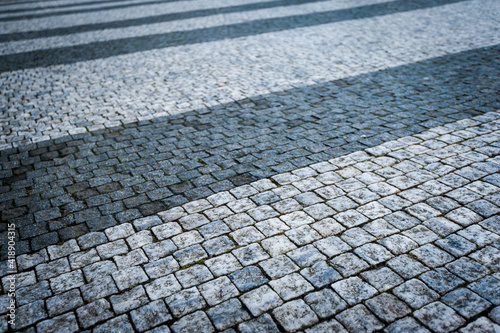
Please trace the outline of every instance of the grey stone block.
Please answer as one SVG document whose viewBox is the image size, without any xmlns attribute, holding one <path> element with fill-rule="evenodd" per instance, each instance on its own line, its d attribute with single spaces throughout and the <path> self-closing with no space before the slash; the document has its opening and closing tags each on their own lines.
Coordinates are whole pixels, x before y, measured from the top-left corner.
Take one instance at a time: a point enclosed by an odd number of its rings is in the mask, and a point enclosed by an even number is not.
<svg viewBox="0 0 500 333">
<path fill-rule="evenodd" d="M 452 309 L 445 305 L 439 302 L 435 302 L 425 306 L 421 309 L 414 312 L 414 316 L 432 330 L 439 332 L 449 332 L 453 331 L 457 329 L 465 323 L 464 319 L 458 315 Z"/>
<path fill-rule="evenodd" d="M 244 310 L 240 301 L 236 299 L 232 299 L 213 307 L 208 310 L 207 309 L 207 313 L 213 323 L 218 330 L 223 330 L 229 328 L 238 324 L 251 318 L 249 314 Z"/>
<path fill-rule="evenodd" d="M 334 292 L 330 288 L 326 288 L 316 292 L 310 293 L 304 297 L 305 302 L 307 303 L 320 318 L 327 318 L 343 310 L 347 307 L 347 303 L 343 300 Z"/>
<path fill-rule="evenodd" d="M 77 269 L 82 268 L 91 264 L 97 262 L 101 260 L 96 250 L 95 249 L 91 249 L 91 250 L 74 253 L 69 256 L 69 261 L 72 269 Z"/>
<path fill-rule="evenodd" d="M 269 284 L 280 296 L 284 301 L 289 300 L 304 294 L 314 289 L 312 285 L 300 275 L 296 273 L 292 273 L 276 280 L 269 281 Z"/>
<path fill-rule="evenodd" d="M 469 319 L 488 309 L 492 304 L 483 298 L 469 290 L 465 288 L 460 288 L 447 293 L 443 298 L 442 296 L 441 301 L 452 308 L 456 311 L 462 316 Z"/>
<path fill-rule="evenodd" d="M 204 249 L 199 245 L 193 245 L 193 246 L 183 249 L 177 251 L 173 254 L 175 258 L 179 263 L 182 266 L 190 265 L 191 264 L 207 258 L 208 256 Z"/>
<path fill-rule="evenodd" d="M 118 295 L 113 295 L 110 297 L 110 301 L 116 314 L 121 314 L 146 304 L 149 302 L 148 298 L 144 289 L 141 285 L 134 288 L 124 292 Z"/>
<path fill-rule="evenodd" d="M 118 291 L 112 278 L 108 275 L 103 277 L 90 283 L 84 285 L 80 287 L 81 292 L 83 297 L 86 302 L 92 302 L 99 299 L 104 298 L 110 295 L 118 293 Z M 76 297 L 75 301 L 78 299 Z M 79 292 L 78 295 L 79 298 Z"/>
<path fill-rule="evenodd" d="M 278 328 L 270 315 L 266 313 L 259 317 L 242 323 L 238 325 L 239 331 L 243 333 L 252 333 L 256 332 L 265 333 L 275 333 L 280 332 Z"/>
<path fill-rule="evenodd" d="M 42 332 L 59 333 L 66 333 L 78 332 L 79 330 L 77 319 L 73 313 L 69 313 L 47 320 L 41 322 L 36 325 L 38 331 Z"/>
<path fill-rule="evenodd" d="M 220 303 L 231 298 L 239 295 L 239 291 L 231 282 L 228 277 L 224 276 L 197 286 L 199 290 L 209 305 L 212 306 Z"/>
<path fill-rule="evenodd" d="M 244 294 L 240 298 L 240 299 L 254 316 L 257 317 L 263 313 L 274 308 L 279 306 L 283 304 L 283 302 L 277 294 L 270 288 L 266 285 L 258 288 Z"/>
<path fill-rule="evenodd" d="M 98 333 L 103 333 L 113 331 L 111 332 L 121 333 L 132 332 L 133 328 L 129 321 L 128 317 L 125 315 L 120 315 L 105 322 L 101 324 L 96 326 L 93 330 L 93 332 Z"/>
<path fill-rule="evenodd" d="M 319 320 L 315 313 L 311 309 L 303 300 L 299 299 L 299 300 L 290 301 L 272 311 L 274 316 L 287 332 L 294 332 L 312 325 L 318 322 Z"/>
<path fill-rule="evenodd" d="M 113 280 L 115 281 L 118 288 L 121 291 L 125 290 L 131 287 L 139 284 L 148 280 L 148 278 L 144 271 L 141 267 L 131 267 L 122 269 L 112 273 Z"/>
<path fill-rule="evenodd" d="M 174 243 L 170 240 L 168 239 L 169 240 L 165 240 L 158 242 L 157 242 L 144 246 L 143 249 L 150 260 L 153 261 L 163 258 L 171 254 L 175 251 L 177 250 L 177 248 Z"/>
<path fill-rule="evenodd" d="M 108 259 L 113 257 L 117 255 L 125 254 L 128 252 L 128 248 L 124 240 L 120 239 L 113 242 L 106 243 L 98 246 L 96 248 L 99 254 L 99 256 L 103 259 Z"/>
<path fill-rule="evenodd" d="M 389 333 L 403 333 L 407 332 L 424 333 L 429 333 L 431 332 L 417 322 L 414 318 L 410 317 L 405 317 L 392 323 L 391 325 L 387 326 L 384 332 Z"/>
<path fill-rule="evenodd" d="M 420 279 L 426 283 L 430 287 L 439 293 L 442 294 L 455 288 L 461 284 L 465 282 L 447 270 L 443 268 L 437 268 L 433 270 L 425 273 L 420 276 Z"/>
<path fill-rule="evenodd" d="M 284 276 L 295 271 L 299 270 L 299 267 L 293 263 L 294 262 L 285 255 L 281 255 L 261 262 L 259 264 L 269 277 L 273 279 L 279 278 Z"/>
<path fill-rule="evenodd" d="M 206 266 L 200 265 L 195 265 L 188 268 L 179 271 L 174 274 L 178 280 L 184 288 L 188 288 L 202 283 L 212 279 L 213 276 Z"/>
<path fill-rule="evenodd" d="M 408 279 L 416 276 L 430 269 L 425 266 L 418 261 L 414 259 L 407 255 L 401 255 L 397 257 L 388 261 L 387 265 L 397 273 L 404 278 Z"/>
<path fill-rule="evenodd" d="M 393 289 L 393 293 L 413 308 L 417 309 L 425 305 L 438 299 L 439 295 L 435 292 L 430 289 L 422 282 L 416 279 L 412 279 Z"/>
<path fill-rule="evenodd" d="M 487 318 L 485 317 L 481 317 L 476 320 L 458 331 L 461 333 L 471 333 L 475 332 L 494 333 L 499 331 L 500 329 L 500 325 L 498 325 L 493 322 Z"/>
<path fill-rule="evenodd" d="M 151 300 L 155 300 L 169 296 L 183 289 L 173 274 L 169 275 L 155 279 L 150 283 L 145 285 L 146 292 Z"/>
<path fill-rule="evenodd" d="M 394 296 L 388 293 L 384 293 L 374 297 L 370 299 L 365 302 L 366 306 L 379 318 L 388 323 L 392 322 L 399 318 L 403 317 L 411 313 L 410 309 L 406 304 L 399 300 Z"/>
<path fill-rule="evenodd" d="M 367 282 L 373 286 L 378 290 L 382 292 L 386 291 L 404 282 L 404 280 L 390 269 L 386 267 L 381 268 L 363 272 L 362 271 L 361 275 Z"/>
<path fill-rule="evenodd" d="M 192 314 L 185 316 L 173 324 L 171 326 L 172 331 L 176 333 L 187 332 L 198 332 L 211 333 L 216 332 L 210 320 L 207 316 L 204 311 L 199 311 Z"/>
<path fill-rule="evenodd" d="M 240 291 L 244 292 L 259 286 L 266 283 L 268 280 L 263 274 L 261 270 L 257 267 L 253 266 L 248 266 L 244 268 L 229 275 L 229 277 L 236 286 Z"/>
<path fill-rule="evenodd" d="M 103 277 L 103 276 L 112 274 L 113 272 L 117 271 L 117 267 L 113 262 L 109 260 L 101 261 L 85 267 L 83 269 L 84 274 L 87 281 L 91 282 L 98 279 Z"/>
<path fill-rule="evenodd" d="M 142 332 L 166 322 L 172 318 L 168 310 L 165 305 L 164 301 L 160 300 L 150 303 L 137 309 L 130 312 L 130 315 L 135 326 L 140 332 Z"/>
<path fill-rule="evenodd" d="M 44 308 L 44 300 L 40 300 L 17 308 L 16 313 L 16 329 L 21 329 L 29 326 L 47 317 L 47 314 Z"/>
<path fill-rule="evenodd" d="M 284 235 L 279 235 L 265 239 L 261 242 L 261 246 L 273 257 L 278 256 L 284 253 L 286 253 L 297 248 L 297 246 L 293 243 Z"/>
<path fill-rule="evenodd" d="M 101 299 L 85 305 L 77 309 L 76 311 L 79 321 L 83 328 L 88 328 L 97 323 L 113 317 L 115 315 L 110 311 L 111 307 L 108 301 L 104 299 Z"/>
<path fill-rule="evenodd" d="M 207 306 L 205 299 L 201 295 L 196 287 L 186 289 L 182 290 L 172 295 L 167 297 L 165 300 L 173 315 L 178 318 L 195 311 L 203 308 Z"/>
<path fill-rule="evenodd" d="M 338 280 L 342 279 L 342 276 L 324 261 L 319 261 L 313 265 L 300 271 L 300 274 L 306 278 L 313 286 L 318 287 L 322 287 L 332 283 Z"/>
<path fill-rule="evenodd" d="M 46 305 L 50 316 L 53 317 L 57 315 L 61 314 L 67 311 L 72 310 L 84 304 L 82 298 L 78 289 L 74 289 L 67 292 L 47 299 L 46 301 Z"/>
<path fill-rule="evenodd" d="M 363 305 L 357 305 L 349 309 L 348 309 L 336 316 L 336 318 L 348 331 L 353 332 L 372 332 L 383 329 L 384 325 Z"/>
<path fill-rule="evenodd" d="M 51 279 L 50 280 L 50 285 L 52 290 L 54 294 L 58 294 L 69 290 L 83 285 L 85 283 L 82 272 L 80 270 L 76 270 L 71 272 L 60 275 Z"/>
<path fill-rule="evenodd" d="M 205 264 L 211 271 L 216 277 L 228 274 L 238 270 L 242 268 L 242 267 L 236 258 L 232 254 L 228 253 L 206 260 Z"/>
<path fill-rule="evenodd" d="M 245 266 L 251 265 L 263 260 L 269 258 L 269 254 L 266 253 L 259 244 L 254 243 L 247 246 L 236 249 L 232 251 L 232 252 L 244 267 Z"/>
<path fill-rule="evenodd" d="M 352 253 L 346 253 L 333 258 L 330 262 L 333 267 L 341 274 L 345 277 L 351 276 L 357 274 L 362 271 L 368 268 L 370 266 L 366 262 L 358 257 Z"/>
</svg>

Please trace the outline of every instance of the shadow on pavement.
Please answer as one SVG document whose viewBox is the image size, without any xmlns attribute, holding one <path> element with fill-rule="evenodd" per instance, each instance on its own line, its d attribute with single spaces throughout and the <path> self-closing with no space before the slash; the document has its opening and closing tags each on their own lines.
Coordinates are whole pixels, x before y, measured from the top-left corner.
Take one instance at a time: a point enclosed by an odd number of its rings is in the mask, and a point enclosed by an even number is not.
<svg viewBox="0 0 500 333">
<path fill-rule="evenodd" d="M 26 253 L 84 234 L 155 213 L 200 198 L 263 178 L 376 145 L 444 124 L 500 108 L 500 51 L 499 45 L 437 58 L 335 81 L 264 95 L 177 115 L 133 123 L 115 128 L 62 138 L 2 151 L 0 157 L 2 168 L 0 209 L 3 221 L 15 222 L 19 233 L 18 254 Z"/>
</svg>

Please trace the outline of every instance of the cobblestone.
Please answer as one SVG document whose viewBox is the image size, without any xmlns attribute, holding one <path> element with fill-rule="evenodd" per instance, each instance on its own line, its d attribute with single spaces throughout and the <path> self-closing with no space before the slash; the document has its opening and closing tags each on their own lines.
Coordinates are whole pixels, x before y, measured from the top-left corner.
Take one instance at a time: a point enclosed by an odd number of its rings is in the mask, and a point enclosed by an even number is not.
<svg viewBox="0 0 500 333">
<path fill-rule="evenodd" d="M 294 300 L 286 303 L 280 307 L 276 308 L 273 312 L 274 315 L 287 332 L 291 332 L 299 330 L 305 327 L 310 326 L 318 322 L 318 318 L 308 305 L 302 300 Z"/>
<path fill-rule="evenodd" d="M 186 289 L 166 298 L 167 303 L 172 312 L 176 317 L 180 317 L 184 315 L 194 311 L 205 307 L 206 303 L 205 301 L 197 289 L 194 287 L 192 288 Z"/>
<path fill-rule="evenodd" d="M 415 312 L 415 316 L 421 321 L 428 327 L 432 330 L 440 332 L 450 332 L 458 328 L 464 323 L 464 319 L 459 316 L 450 308 L 446 306 L 439 302 L 435 302 L 430 304 Z"/>
<path fill-rule="evenodd" d="M 54 3 L 3 3 L 0 18 L 0 96 L 0 206 L 2 222 L 16 225 L 16 272 L 7 272 L 6 240 L 1 242 L 2 292 L 16 277 L 17 331 L 216 332 L 372 332 L 469 332 L 498 330 L 500 232 L 497 215 L 500 211 L 498 80 L 497 2 L 490 0 L 453 1 L 433 0 L 387 3 L 378 0 L 334 1 L 262 1 L 122 3 L 97 2 L 76 4 L 65 0 Z M 11 330 L 2 319 L 0 332 Z"/>
<path fill-rule="evenodd" d="M 242 295 L 241 300 L 249 310 L 253 316 L 258 317 L 264 312 L 270 310 L 283 304 L 283 302 L 277 294 L 270 288 L 266 285 L 253 290 Z"/>
<path fill-rule="evenodd" d="M 148 304 L 142 307 L 137 309 L 130 312 L 132 320 L 135 326 L 140 332 L 145 331 L 149 329 L 164 323 L 172 318 L 167 309 L 163 301 L 156 301 Z"/>
</svg>

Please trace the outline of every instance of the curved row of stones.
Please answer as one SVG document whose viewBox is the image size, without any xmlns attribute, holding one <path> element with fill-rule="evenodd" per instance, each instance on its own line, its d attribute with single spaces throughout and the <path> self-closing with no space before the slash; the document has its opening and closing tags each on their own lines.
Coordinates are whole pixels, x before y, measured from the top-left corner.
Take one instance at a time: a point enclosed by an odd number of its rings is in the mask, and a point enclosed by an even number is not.
<svg viewBox="0 0 500 333">
<path fill-rule="evenodd" d="M 471 119 L 462 120 L 361 151 L 245 185 L 144 218 L 96 232 L 17 258 L 18 329 L 42 332 L 70 332 L 88 330 L 94 332 L 170 332 L 273 332 L 283 330 L 289 332 L 369 332 L 383 329 L 387 332 L 498 332 L 500 321 L 500 157 L 500 112 L 491 112 Z M 2 289 L 7 290 L 8 276 L 2 276 Z M 2 305 L 9 300 L 5 294 L 0 298 Z M 8 329 L 4 320 L 0 332 Z"/>
</svg>

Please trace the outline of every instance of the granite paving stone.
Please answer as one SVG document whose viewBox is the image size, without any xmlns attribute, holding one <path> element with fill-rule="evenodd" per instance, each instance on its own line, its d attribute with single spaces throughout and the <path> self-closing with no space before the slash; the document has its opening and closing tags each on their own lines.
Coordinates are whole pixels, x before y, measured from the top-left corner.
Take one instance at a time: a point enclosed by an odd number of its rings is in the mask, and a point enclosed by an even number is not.
<svg viewBox="0 0 500 333">
<path fill-rule="evenodd" d="M 361 301 L 369 298 L 376 294 L 377 290 L 368 284 L 357 277 L 352 277 L 347 279 L 336 282 L 332 284 L 332 288 L 345 300 L 351 305 L 354 305 L 361 302 Z"/>
<path fill-rule="evenodd" d="M 499 65 L 498 2 L 493 0 L 357 1 L 258 1 L 254 0 L 117 2 L 103 0 L 81 3 L 62 0 L 55 2 L 7 2 L 0 4 L 0 207 L 2 223 L 0 248 L 1 314 L 8 314 L 9 290 L 16 286 L 16 327 L 0 320 L 0 332 L 279 332 L 495 332 L 499 330 L 500 210 L 500 133 Z M 12 229 L 16 239 L 14 260 L 7 260 L 12 254 Z"/>
<path fill-rule="evenodd" d="M 416 279 L 412 279 L 407 281 L 393 290 L 394 294 L 400 298 L 413 308 L 416 309 L 421 307 L 429 303 L 438 299 L 439 295 L 435 292 L 430 289 L 422 282 Z"/>
<path fill-rule="evenodd" d="M 125 291 L 118 295 L 111 295 L 110 299 L 113 309 L 116 314 L 121 314 L 127 312 L 131 310 L 139 307 L 148 303 L 149 301 L 143 286 L 138 286 Z"/>
<path fill-rule="evenodd" d="M 388 293 L 384 293 L 374 297 L 370 299 L 365 302 L 366 306 L 379 318 L 386 322 L 393 322 L 397 319 L 405 316 L 411 313 L 410 308 L 403 302 L 399 300 L 394 296 Z"/>
<path fill-rule="evenodd" d="M 314 324 L 318 322 L 318 318 L 314 312 L 311 309 L 303 300 L 299 299 L 299 300 L 290 301 L 279 307 L 273 310 L 273 315 L 277 320 L 284 328 L 288 332 L 293 332 Z"/>
<path fill-rule="evenodd" d="M 184 288 L 188 288 L 202 283 L 203 282 L 210 280 L 214 277 L 213 276 L 207 267 L 198 264 L 177 272 L 175 274 L 176 277 L 181 284 Z"/>
<path fill-rule="evenodd" d="M 240 291 L 243 292 L 247 291 L 266 283 L 268 280 L 263 274 L 259 268 L 255 266 L 248 266 L 244 268 L 228 275 L 228 276 Z"/>
<path fill-rule="evenodd" d="M 243 333 L 247 333 L 260 332 L 270 333 L 279 332 L 278 328 L 270 315 L 266 313 L 259 317 L 242 323 L 238 325 L 238 329 Z"/>
<path fill-rule="evenodd" d="M 191 331 L 195 332 L 206 332 L 208 333 L 215 332 L 215 329 L 209 318 L 207 316 L 204 311 L 199 311 L 192 314 L 184 316 L 179 320 L 174 323 L 171 327 L 172 331 L 176 333 L 181 332 L 187 332 Z"/>
<path fill-rule="evenodd" d="M 487 318 L 483 317 L 482 317 L 471 323 L 465 327 L 460 329 L 459 332 L 463 333 L 470 332 L 474 332 L 478 331 L 483 332 L 494 332 L 499 330 L 500 326 L 494 323 Z"/>
<path fill-rule="evenodd" d="M 448 269 L 448 270 L 468 281 L 473 281 L 478 279 L 489 273 L 489 271 L 486 267 L 471 259 L 467 257 L 463 257 L 444 266 Z"/>
<path fill-rule="evenodd" d="M 373 332 L 381 329 L 385 326 L 363 305 L 359 304 L 340 313 L 336 318 L 348 331 L 353 332 Z"/>
<path fill-rule="evenodd" d="M 320 318 L 325 318 L 330 317 L 335 314 L 343 310 L 347 307 L 347 303 L 334 292 L 330 288 L 325 288 L 317 292 L 314 292 L 309 294 L 304 297 L 305 302 L 307 303 Z"/>
<path fill-rule="evenodd" d="M 166 307 L 164 302 L 160 300 L 149 303 L 144 306 L 130 312 L 131 317 L 133 322 L 135 326 L 140 332 L 145 331 L 149 329 L 159 325 L 173 318 L 172 317 Z"/>
<path fill-rule="evenodd" d="M 229 278 L 225 276 L 218 278 L 213 280 L 202 284 L 197 287 L 209 305 L 212 306 L 239 295 L 239 291 L 233 284 Z"/>
<path fill-rule="evenodd" d="M 470 284 L 468 288 L 475 292 L 492 303 L 496 305 L 500 304 L 500 293 L 498 287 L 500 285 L 500 281 L 491 276 L 487 276 L 483 278 Z"/>
<path fill-rule="evenodd" d="M 420 324 L 418 321 L 411 317 L 406 317 L 396 321 L 389 325 L 385 328 L 384 332 L 391 333 L 415 332 L 416 333 L 429 333 L 430 331 Z"/>
<path fill-rule="evenodd" d="M 113 294 L 117 294 L 118 290 L 111 276 L 107 275 L 103 277 L 90 283 L 84 285 L 80 287 L 81 292 L 83 299 L 87 302 L 91 302 L 108 296 Z M 78 301 L 80 298 L 79 293 L 74 294 L 77 289 L 74 289 L 66 293 L 60 295 L 60 297 L 68 293 L 74 293 L 70 296 L 74 299 L 68 302 L 61 302 L 60 306 L 66 309 L 66 304 L 71 304 Z M 70 309 L 74 306 L 71 305 Z"/>
<path fill-rule="evenodd" d="M 238 299 L 232 299 L 220 304 L 219 304 L 214 307 L 210 308 L 207 312 L 208 315 L 215 327 L 219 330 L 223 330 L 229 328 L 238 324 L 251 318 L 247 311 L 243 307 L 241 303 Z"/>
<path fill-rule="evenodd" d="M 150 283 L 145 285 L 145 289 L 150 299 L 155 300 L 167 297 L 182 289 L 181 286 L 173 274 L 168 275 L 154 280 Z"/>
<path fill-rule="evenodd" d="M 441 300 L 456 311 L 462 316 L 466 318 L 470 318 L 475 316 L 487 309 L 491 306 L 491 303 L 486 300 L 468 289 L 464 288 L 460 288 L 452 291 L 446 294 Z"/>
<path fill-rule="evenodd" d="M 353 253 L 346 253 L 333 258 L 330 262 L 333 268 L 334 268 L 341 274 L 345 277 L 348 277 L 357 274 L 371 266 L 368 263 L 361 259 Z"/>
<path fill-rule="evenodd" d="M 241 296 L 240 299 L 245 305 L 249 310 L 253 316 L 258 317 L 264 312 L 271 310 L 283 304 L 283 302 L 279 296 L 271 289 L 266 285 L 253 290 L 246 293 Z"/>
<path fill-rule="evenodd" d="M 78 332 L 79 329 L 76 317 L 73 313 L 68 313 L 63 315 L 55 317 L 51 319 L 43 321 L 37 324 L 37 330 L 45 332 L 52 332 L 54 333 L 59 332 L 63 333 L 64 332 Z"/>
<path fill-rule="evenodd" d="M 461 317 L 453 310 L 442 303 L 438 302 L 434 302 L 416 311 L 415 312 L 415 317 L 425 324 L 429 328 L 434 331 L 439 332 L 450 332 L 455 330 L 463 324 L 466 321 Z"/>
<path fill-rule="evenodd" d="M 105 299 L 100 299 L 93 302 L 78 308 L 76 311 L 79 322 L 82 326 L 82 327 L 87 328 L 97 323 L 113 317 L 114 314 L 111 310 L 111 306 L 109 302 Z"/>
<path fill-rule="evenodd" d="M 278 279 L 270 281 L 269 284 L 279 295 L 282 299 L 286 301 L 295 298 L 308 292 L 313 290 L 315 288 L 300 275 L 296 273 L 292 273 Z"/>
<path fill-rule="evenodd" d="M 325 261 L 319 261 L 311 266 L 303 269 L 299 273 L 308 280 L 312 284 L 316 287 L 322 287 L 329 284 L 341 279 L 343 277 Z"/>
<path fill-rule="evenodd" d="M 111 331 L 123 333 L 132 331 L 133 327 L 128 318 L 127 315 L 123 314 L 96 326 L 92 331 L 102 333 Z"/>
<path fill-rule="evenodd" d="M 206 305 L 205 299 L 201 295 L 196 286 L 191 288 L 184 289 L 172 295 L 165 298 L 165 300 L 171 312 L 174 316 L 178 318 L 197 310 L 204 308 Z"/>
</svg>

